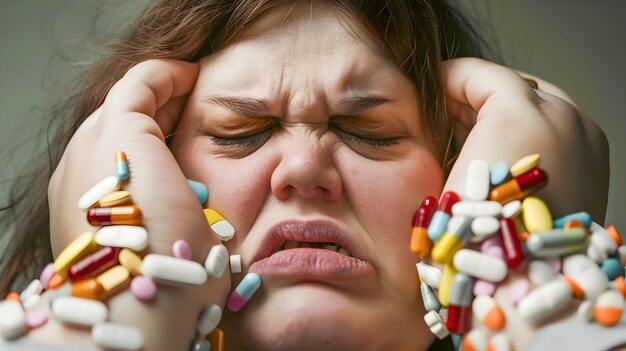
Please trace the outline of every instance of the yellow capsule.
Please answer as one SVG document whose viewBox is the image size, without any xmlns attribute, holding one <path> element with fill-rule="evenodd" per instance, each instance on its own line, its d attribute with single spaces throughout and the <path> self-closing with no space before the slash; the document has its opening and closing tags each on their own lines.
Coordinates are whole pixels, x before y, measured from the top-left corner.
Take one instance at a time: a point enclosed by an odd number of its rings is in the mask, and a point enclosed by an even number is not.
<svg viewBox="0 0 626 351">
<path fill-rule="evenodd" d="M 231 240 L 235 233 L 235 228 L 221 215 L 213 209 L 208 208 L 203 210 L 209 225 L 216 235 L 223 241 Z"/>
<path fill-rule="evenodd" d="M 437 243 L 436 243 L 431 252 L 431 256 L 433 260 L 439 263 L 446 264 L 451 262 L 454 255 L 457 251 L 461 249 L 464 245 L 463 241 L 456 236 L 448 232 L 446 232 Z"/>
<path fill-rule="evenodd" d="M 452 263 L 448 263 L 443 266 L 443 270 L 439 288 L 437 293 L 439 301 L 442 306 L 448 306 L 449 302 L 449 296 L 452 284 L 453 278 L 457 271 Z"/>
<path fill-rule="evenodd" d="M 67 279 L 67 274 L 70 267 L 75 263 L 86 256 L 97 251 L 99 247 L 95 241 L 95 237 L 93 233 L 89 232 L 85 232 L 79 236 L 66 247 L 57 257 L 54 263 L 55 272 L 59 274 L 62 278 Z"/>
<path fill-rule="evenodd" d="M 535 168 L 539 165 L 541 159 L 540 154 L 532 154 L 526 156 L 522 158 L 517 161 L 510 167 L 509 172 L 513 178 L 525 173 Z"/>
<path fill-rule="evenodd" d="M 118 260 L 120 264 L 128 269 L 131 274 L 135 276 L 139 275 L 143 275 L 142 268 L 141 270 L 142 261 L 141 257 L 131 250 L 127 248 L 123 248 L 118 255 Z"/>
<path fill-rule="evenodd" d="M 102 286 L 105 295 L 108 297 L 122 289 L 130 280 L 130 273 L 128 269 L 120 265 L 118 265 L 113 267 L 101 274 L 96 277 L 97 282 Z"/>
<path fill-rule="evenodd" d="M 548 207 L 543 200 L 533 196 L 528 196 L 522 203 L 522 213 L 524 225 L 528 232 L 546 231 L 553 228 L 553 219 Z"/>
<path fill-rule="evenodd" d="M 106 195 L 97 202 L 97 207 L 110 207 L 119 206 L 130 202 L 131 198 L 129 191 L 115 191 L 107 195 Z"/>
</svg>

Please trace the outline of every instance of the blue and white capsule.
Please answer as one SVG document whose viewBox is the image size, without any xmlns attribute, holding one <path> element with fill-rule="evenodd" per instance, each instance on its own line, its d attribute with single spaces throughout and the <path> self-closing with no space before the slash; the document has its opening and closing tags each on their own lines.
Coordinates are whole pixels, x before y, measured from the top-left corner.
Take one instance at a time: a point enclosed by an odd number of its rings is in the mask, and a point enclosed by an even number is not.
<svg viewBox="0 0 626 351">
<path fill-rule="evenodd" d="M 460 201 L 459 195 L 453 191 L 448 191 L 443 193 L 438 204 L 438 208 L 431 219 L 427 231 L 429 239 L 435 243 L 437 243 L 441 237 L 445 232 L 452 213 L 452 206 L 456 203 Z"/>
<path fill-rule="evenodd" d="M 129 171 L 127 159 L 125 152 L 121 151 L 119 151 L 115 153 L 115 169 L 117 178 L 121 181 L 126 181 L 129 177 Z"/>
</svg>

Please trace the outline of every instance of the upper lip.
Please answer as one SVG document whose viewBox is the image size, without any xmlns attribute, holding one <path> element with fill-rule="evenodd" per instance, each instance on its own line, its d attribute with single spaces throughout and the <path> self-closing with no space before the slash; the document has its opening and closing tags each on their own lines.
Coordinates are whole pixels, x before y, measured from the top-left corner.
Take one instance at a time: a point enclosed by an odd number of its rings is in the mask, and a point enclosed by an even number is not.
<svg viewBox="0 0 626 351">
<path fill-rule="evenodd" d="M 347 249 L 353 256 L 356 250 L 355 245 L 346 230 L 329 220 L 321 219 L 292 219 L 281 221 L 273 225 L 265 234 L 261 243 L 252 257 L 252 262 L 268 257 L 275 246 L 285 241 L 308 242 L 332 242 Z"/>
</svg>

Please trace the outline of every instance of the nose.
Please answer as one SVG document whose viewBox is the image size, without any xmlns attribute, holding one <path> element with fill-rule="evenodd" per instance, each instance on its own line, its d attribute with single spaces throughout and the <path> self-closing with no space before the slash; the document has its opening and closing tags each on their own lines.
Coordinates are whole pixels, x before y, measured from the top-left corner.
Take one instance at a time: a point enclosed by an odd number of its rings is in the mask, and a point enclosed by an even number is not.
<svg viewBox="0 0 626 351">
<path fill-rule="evenodd" d="M 283 156 L 272 174 L 271 183 L 272 192 L 279 200 L 284 201 L 294 197 L 299 197 L 309 200 L 320 200 L 331 202 L 339 199 L 342 189 L 342 182 L 333 157 L 333 146 L 324 144 L 319 138 L 311 138 L 315 140 L 300 140 L 296 142 L 291 142 L 283 148 Z"/>
</svg>

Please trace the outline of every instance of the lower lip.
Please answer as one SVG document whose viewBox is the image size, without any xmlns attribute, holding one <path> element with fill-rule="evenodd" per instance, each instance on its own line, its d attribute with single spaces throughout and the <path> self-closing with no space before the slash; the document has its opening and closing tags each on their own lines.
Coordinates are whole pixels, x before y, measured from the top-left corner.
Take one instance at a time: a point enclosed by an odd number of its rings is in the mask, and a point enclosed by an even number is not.
<svg viewBox="0 0 626 351">
<path fill-rule="evenodd" d="M 268 257 L 255 262 L 250 266 L 249 271 L 254 272 L 265 278 L 308 280 L 337 281 L 341 281 L 357 279 L 370 275 L 374 273 L 374 268 L 369 262 L 334 252 L 329 250 L 308 248 L 299 248 L 279 251 Z"/>
</svg>

